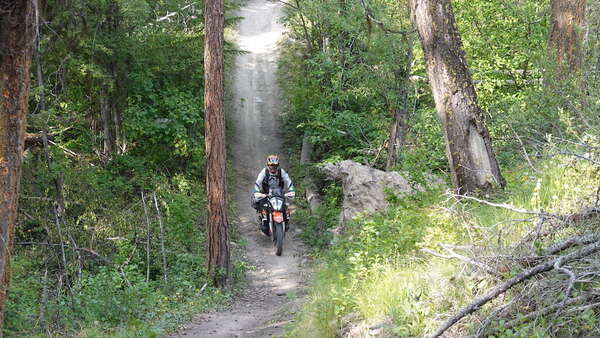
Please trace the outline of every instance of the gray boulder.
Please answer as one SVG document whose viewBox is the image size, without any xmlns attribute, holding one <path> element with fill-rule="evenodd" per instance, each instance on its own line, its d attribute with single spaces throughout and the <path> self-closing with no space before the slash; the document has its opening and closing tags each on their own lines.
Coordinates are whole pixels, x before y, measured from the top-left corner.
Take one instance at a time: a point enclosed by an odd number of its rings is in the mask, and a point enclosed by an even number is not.
<svg viewBox="0 0 600 338">
<path fill-rule="evenodd" d="M 417 191 L 423 191 L 422 187 L 418 185 L 411 185 L 408 180 L 397 172 L 386 172 L 349 160 L 345 160 L 334 164 L 328 164 L 323 167 L 323 170 L 328 177 L 341 181 L 343 190 L 343 202 L 342 211 L 340 217 L 340 222 L 342 226 L 358 214 L 364 212 L 373 212 L 388 207 L 388 203 L 385 198 L 385 194 L 384 190 L 386 189 L 398 196 L 415 193 Z"/>
</svg>

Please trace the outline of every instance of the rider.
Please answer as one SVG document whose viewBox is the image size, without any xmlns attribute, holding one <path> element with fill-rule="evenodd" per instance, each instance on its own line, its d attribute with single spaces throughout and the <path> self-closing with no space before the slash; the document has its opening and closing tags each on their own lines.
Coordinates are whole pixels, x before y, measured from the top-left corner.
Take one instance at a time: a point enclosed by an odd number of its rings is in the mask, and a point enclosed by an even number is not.
<svg viewBox="0 0 600 338">
<path fill-rule="evenodd" d="M 269 194 L 271 188 L 280 187 L 283 192 L 287 190 L 286 197 L 291 198 L 295 197 L 295 193 L 293 184 L 289 176 L 285 170 L 279 166 L 279 157 L 276 155 L 268 155 L 266 163 L 266 168 L 263 168 L 259 173 L 254 186 L 254 193 L 253 206 L 259 214 L 259 221 L 261 224 L 261 229 L 268 237 L 269 233 L 268 220 L 262 217 L 261 213 L 260 200 Z M 288 221 L 288 213 L 284 212 L 285 223 L 286 231 L 289 229 Z"/>
</svg>

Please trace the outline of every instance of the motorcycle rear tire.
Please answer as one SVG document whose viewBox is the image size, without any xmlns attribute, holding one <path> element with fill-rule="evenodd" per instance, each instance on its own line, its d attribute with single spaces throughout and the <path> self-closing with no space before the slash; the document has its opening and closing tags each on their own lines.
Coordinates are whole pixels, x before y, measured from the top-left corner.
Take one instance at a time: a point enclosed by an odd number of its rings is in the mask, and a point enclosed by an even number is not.
<svg viewBox="0 0 600 338">
<path fill-rule="evenodd" d="M 283 223 L 276 223 L 274 228 L 274 232 L 273 236 L 275 247 L 275 253 L 277 256 L 281 256 L 282 254 L 283 249 L 284 233 Z"/>
</svg>

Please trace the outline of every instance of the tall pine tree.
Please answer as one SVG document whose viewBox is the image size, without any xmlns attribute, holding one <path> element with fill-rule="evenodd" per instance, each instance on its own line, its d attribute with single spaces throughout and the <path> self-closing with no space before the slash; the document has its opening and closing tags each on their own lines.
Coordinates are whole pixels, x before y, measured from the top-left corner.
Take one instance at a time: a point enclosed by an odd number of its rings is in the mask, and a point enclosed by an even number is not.
<svg viewBox="0 0 600 338">
<path fill-rule="evenodd" d="M 208 211 L 207 231 L 208 247 L 208 270 L 214 285 L 218 287 L 225 286 L 229 273 L 229 251 L 228 224 L 226 212 L 226 159 L 224 105 L 224 77 L 223 73 L 224 65 L 224 9 L 223 0 L 205 0 L 205 47 L 204 52 L 205 90 L 204 94 L 206 162 L 207 170 L 206 180 Z"/>
<path fill-rule="evenodd" d="M 23 153 L 26 121 L 28 109 L 28 102 L 33 41 L 33 0 L 13 0 L 0 2 L 0 279 L 0 333 L 3 326 L 4 306 L 11 275 L 10 262 L 17 215 L 17 205 Z"/>
</svg>

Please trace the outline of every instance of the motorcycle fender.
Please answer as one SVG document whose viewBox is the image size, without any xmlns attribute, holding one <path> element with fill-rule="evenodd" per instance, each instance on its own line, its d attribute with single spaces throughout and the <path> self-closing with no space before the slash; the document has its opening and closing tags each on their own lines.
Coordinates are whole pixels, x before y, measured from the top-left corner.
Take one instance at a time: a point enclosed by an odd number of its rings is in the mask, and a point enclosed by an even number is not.
<svg viewBox="0 0 600 338">
<path fill-rule="evenodd" d="M 283 221 L 283 213 L 279 211 L 275 211 L 272 213 L 273 219 L 273 221 L 278 223 L 282 223 Z"/>
</svg>

